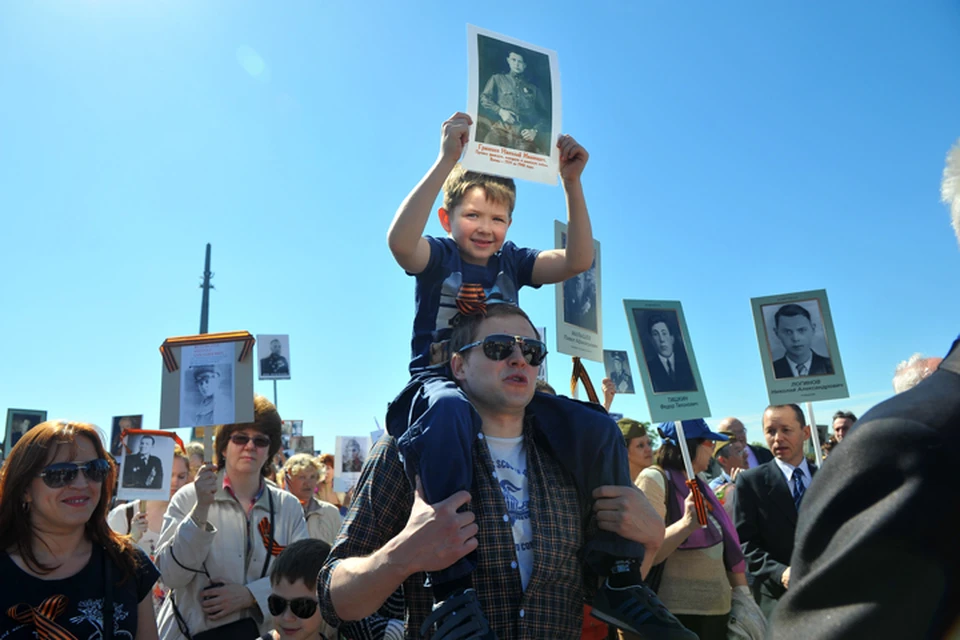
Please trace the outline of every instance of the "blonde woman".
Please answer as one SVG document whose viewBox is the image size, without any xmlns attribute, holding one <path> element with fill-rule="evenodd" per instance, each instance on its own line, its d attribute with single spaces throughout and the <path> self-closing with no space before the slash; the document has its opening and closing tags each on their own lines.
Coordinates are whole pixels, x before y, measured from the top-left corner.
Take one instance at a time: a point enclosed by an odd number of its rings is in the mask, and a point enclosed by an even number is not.
<svg viewBox="0 0 960 640">
<path fill-rule="evenodd" d="M 321 474 L 320 466 L 312 456 L 301 453 L 293 456 L 287 460 L 283 467 L 284 482 L 288 491 L 298 498 L 303 508 L 310 537 L 332 545 L 340 528 L 341 520 L 339 509 L 331 503 L 319 500 L 315 496 L 320 480 Z"/>
</svg>

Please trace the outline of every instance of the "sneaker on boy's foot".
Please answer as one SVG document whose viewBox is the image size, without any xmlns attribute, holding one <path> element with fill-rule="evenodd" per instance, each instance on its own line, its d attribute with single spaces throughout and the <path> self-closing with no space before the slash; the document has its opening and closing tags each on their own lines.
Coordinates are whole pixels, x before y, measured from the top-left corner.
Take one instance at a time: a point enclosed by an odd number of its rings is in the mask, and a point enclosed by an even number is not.
<svg viewBox="0 0 960 640">
<path fill-rule="evenodd" d="M 641 583 L 619 588 L 610 587 L 609 580 L 605 580 L 594 599 L 592 615 L 605 622 L 621 629 L 638 635 L 647 640 L 697 640 L 698 635 L 683 626 L 675 616 L 667 610 L 654 592 L 646 585 Z"/>
<path fill-rule="evenodd" d="M 421 637 L 425 637 L 430 629 L 436 626 L 436 631 L 433 636 L 433 640 L 497 640 L 496 634 L 490 627 L 487 619 L 481 608 L 475 589 L 467 588 L 453 593 L 446 599 L 434 605 L 432 612 L 425 620 L 420 630 Z"/>
</svg>

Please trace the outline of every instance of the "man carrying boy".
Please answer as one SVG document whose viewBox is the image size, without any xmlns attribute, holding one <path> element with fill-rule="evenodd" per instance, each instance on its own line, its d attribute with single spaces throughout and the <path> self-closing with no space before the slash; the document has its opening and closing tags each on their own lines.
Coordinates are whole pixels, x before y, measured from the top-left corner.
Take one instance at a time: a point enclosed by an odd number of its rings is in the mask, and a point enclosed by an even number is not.
<svg viewBox="0 0 960 640">
<path fill-rule="evenodd" d="M 482 429 L 472 443 L 473 498 L 464 490 L 432 505 L 425 501 L 419 482 L 416 493 L 406 480 L 396 437 L 386 435 L 372 448 L 338 539 L 317 581 L 323 617 L 333 624 L 365 618 L 377 610 L 402 583 L 405 600 L 408 639 L 416 636 L 418 630 L 427 635 L 432 622 L 439 619 L 436 637 L 553 639 L 580 637 L 583 601 L 596 587 L 596 574 L 581 562 L 586 520 L 577 484 L 552 453 L 551 431 L 556 415 L 542 423 L 532 410 L 538 367 L 546 350 L 528 317 L 515 305 L 497 304 L 490 307 L 487 316 L 466 315 L 453 331 L 451 370 L 480 417 Z M 638 546 L 646 545 L 648 565 L 662 542 L 663 523 L 635 487 L 602 486 L 595 493 L 595 524 L 604 532 L 628 536 Z M 453 617 L 434 607 L 422 572 L 441 571 L 480 546 L 473 582 L 476 587 L 447 601 L 455 605 Z M 526 496 L 527 525 L 534 535 L 527 554 L 517 552 L 517 525 L 502 483 L 509 477 Z M 633 605 L 632 588 L 617 590 L 604 586 L 593 600 L 621 597 L 617 604 Z M 626 465 L 626 449 L 620 448 L 621 460 L 608 460 Z M 644 633 L 643 638 L 665 637 L 665 633 Z M 509 461 L 516 474 L 495 460 Z M 472 511 L 459 511 L 469 501 Z"/>
<path fill-rule="evenodd" d="M 469 138 L 471 118 L 459 112 L 443 123 L 440 155 L 435 163 L 398 209 L 388 234 L 388 244 L 399 265 L 416 278 L 416 309 L 410 370 L 414 377 L 388 409 L 387 430 L 395 438 L 411 488 L 419 477 L 426 503 L 434 504 L 473 487 L 473 444 L 482 437 L 480 415 L 450 375 L 449 339 L 456 323 L 475 314 L 482 316 L 499 303 L 516 304 L 520 287 L 557 283 L 589 269 L 593 261 L 593 237 L 580 178 L 589 154 L 570 136 L 559 137 L 560 174 L 567 200 L 568 228 L 566 248 L 544 251 L 522 249 L 505 240 L 516 198 L 513 180 L 464 171 L 457 163 Z M 554 398 L 538 394 L 531 411 L 550 426 L 550 452 L 573 477 L 582 499 L 589 500 L 595 488 L 607 485 L 632 486 L 621 433 L 605 412 L 565 398 Z M 584 555 L 600 576 L 623 574 L 614 581 L 638 586 L 628 597 L 641 599 L 629 614 L 608 612 L 595 606 L 597 616 L 629 630 L 674 626 L 685 631 L 642 583 L 639 567 L 644 556 L 642 545 L 606 532 L 588 539 Z M 442 628 L 444 615 L 454 615 L 462 596 L 473 597 L 472 578 L 478 554 L 472 554 L 448 567 L 440 567 L 428 575 Z M 516 529 L 518 560 L 511 564 L 526 588 L 535 541 L 529 537 L 528 500 L 516 492 L 514 478 L 501 478 L 501 488 L 515 513 L 503 515 Z M 445 197 L 438 216 L 450 238 L 422 237 L 431 209 L 442 185 Z M 533 353 L 527 363 L 538 366 Z"/>
</svg>

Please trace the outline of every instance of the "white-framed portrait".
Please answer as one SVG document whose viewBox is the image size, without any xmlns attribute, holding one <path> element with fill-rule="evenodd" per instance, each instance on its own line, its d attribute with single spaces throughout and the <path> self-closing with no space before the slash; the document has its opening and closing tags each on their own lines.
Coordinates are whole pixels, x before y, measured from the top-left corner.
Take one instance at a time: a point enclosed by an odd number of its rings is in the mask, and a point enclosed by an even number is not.
<svg viewBox="0 0 960 640">
<path fill-rule="evenodd" d="M 47 412 L 43 410 L 15 409 L 11 408 L 7 410 L 5 438 L 4 441 L 4 455 L 7 457 L 12 449 L 23 436 L 28 431 L 39 424 L 45 421 L 47 417 Z"/>
<path fill-rule="evenodd" d="M 629 363 L 629 358 L 626 351 L 603 350 L 604 365 L 606 378 L 610 379 L 613 384 L 615 389 L 618 394 L 635 394 L 634 382 Z"/>
<path fill-rule="evenodd" d="M 268 380 L 291 379 L 289 335 L 259 334 L 257 338 L 257 356 L 259 364 L 259 379 Z"/>
<path fill-rule="evenodd" d="M 124 455 L 120 459 L 120 469 L 117 497 L 123 500 L 169 500 L 174 456 L 175 442 L 171 434 L 137 431 L 127 433 L 123 442 Z"/>
</svg>

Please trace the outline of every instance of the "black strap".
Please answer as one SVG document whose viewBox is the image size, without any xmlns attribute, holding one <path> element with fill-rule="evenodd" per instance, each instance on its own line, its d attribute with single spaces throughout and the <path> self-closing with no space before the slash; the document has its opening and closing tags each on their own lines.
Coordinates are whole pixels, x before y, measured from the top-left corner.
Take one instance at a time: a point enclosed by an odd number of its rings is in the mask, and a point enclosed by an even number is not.
<svg viewBox="0 0 960 640">
<path fill-rule="evenodd" d="M 111 562 L 108 556 L 106 549 L 103 549 L 103 568 L 105 584 L 104 587 L 104 598 L 102 610 L 102 640 L 113 640 L 113 623 L 114 613 L 113 582 L 111 568 Z"/>
<path fill-rule="evenodd" d="M 265 483 L 265 490 L 268 494 L 269 510 L 270 514 L 269 523 L 269 532 L 270 542 L 273 543 L 275 530 L 274 519 L 274 505 L 272 493 L 270 489 L 270 486 Z M 260 578 L 262 579 L 266 576 L 271 557 L 271 549 L 266 547 L 266 558 L 262 569 Z"/>
<path fill-rule="evenodd" d="M 178 627 L 183 635 L 189 640 L 193 640 L 192 636 L 189 631 L 189 629 L 178 608 L 175 601 L 173 592 L 171 590 L 169 597 L 174 613 Z"/>
</svg>

